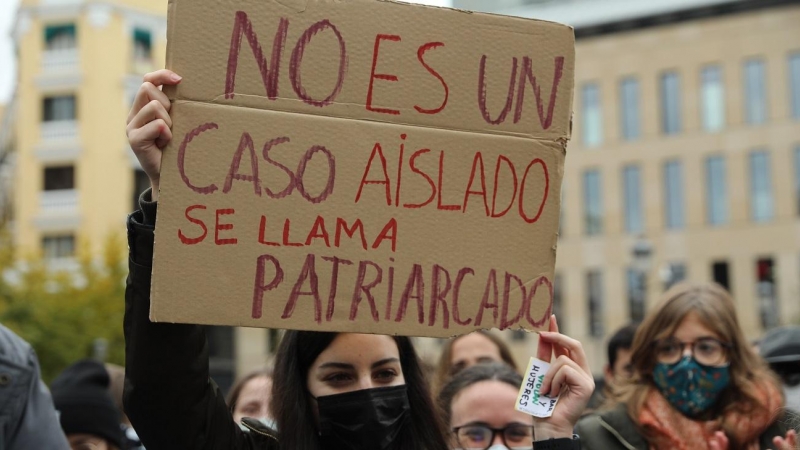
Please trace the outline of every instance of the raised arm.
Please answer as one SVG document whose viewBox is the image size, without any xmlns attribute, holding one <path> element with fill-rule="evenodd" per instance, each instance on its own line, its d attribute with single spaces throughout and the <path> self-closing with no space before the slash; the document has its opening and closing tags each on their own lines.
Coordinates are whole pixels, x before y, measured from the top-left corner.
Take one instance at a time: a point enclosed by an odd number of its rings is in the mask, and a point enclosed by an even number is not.
<svg viewBox="0 0 800 450">
<path fill-rule="evenodd" d="M 149 321 L 150 295 L 156 204 L 161 167 L 161 151 L 171 139 L 170 102 L 160 89 L 162 85 L 180 83 L 180 77 L 169 71 L 163 70 L 146 76 L 128 119 L 127 133 L 131 147 L 151 181 L 152 190 L 142 194 L 139 210 L 128 218 L 128 234 L 130 254 L 124 325 L 126 344 L 126 379 L 124 393 L 125 410 L 145 447 L 149 449 L 228 449 L 235 450 L 256 448 L 250 435 L 243 433 L 233 421 L 222 395 L 209 377 L 207 341 L 203 328 L 196 325 L 153 323 Z"/>
</svg>

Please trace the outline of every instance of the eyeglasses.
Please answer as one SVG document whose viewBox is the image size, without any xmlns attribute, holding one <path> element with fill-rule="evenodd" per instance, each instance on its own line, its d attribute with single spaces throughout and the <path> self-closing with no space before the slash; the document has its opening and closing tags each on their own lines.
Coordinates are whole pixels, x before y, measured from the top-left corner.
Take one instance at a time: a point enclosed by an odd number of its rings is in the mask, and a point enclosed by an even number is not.
<svg viewBox="0 0 800 450">
<path fill-rule="evenodd" d="M 453 428 L 459 447 L 466 450 L 486 450 L 490 448 L 497 434 L 501 435 L 505 446 L 511 449 L 520 448 L 530 449 L 534 440 L 534 429 L 532 425 L 513 424 L 501 429 L 492 428 L 484 425 L 470 425 Z"/>
<path fill-rule="evenodd" d="M 673 338 L 669 338 L 659 340 L 654 342 L 657 360 L 659 363 L 670 364 L 674 364 L 680 361 L 683 357 L 686 346 L 690 346 L 693 358 L 699 363 L 708 366 L 720 366 L 728 363 L 728 351 L 731 345 L 712 338 L 701 338 L 693 342 L 683 342 Z"/>
</svg>

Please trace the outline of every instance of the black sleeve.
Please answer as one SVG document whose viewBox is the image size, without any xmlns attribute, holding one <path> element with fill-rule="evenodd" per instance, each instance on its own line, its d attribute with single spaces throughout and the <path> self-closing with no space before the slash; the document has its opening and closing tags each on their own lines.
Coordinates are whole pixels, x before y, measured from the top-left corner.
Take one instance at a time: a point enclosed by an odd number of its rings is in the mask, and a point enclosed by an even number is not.
<svg viewBox="0 0 800 450">
<path fill-rule="evenodd" d="M 254 449 L 250 434 L 243 432 L 233 420 L 221 393 L 209 377 L 207 341 L 203 328 L 196 325 L 161 323 L 151 323 L 149 317 L 151 273 L 154 237 L 155 203 L 149 201 L 149 192 L 145 192 L 140 199 L 141 210 L 128 217 L 129 273 L 126 287 L 124 329 L 126 344 L 126 377 L 124 391 L 124 408 L 143 444 L 148 450 L 175 449 L 209 450 L 213 449 L 248 450 Z"/>
</svg>

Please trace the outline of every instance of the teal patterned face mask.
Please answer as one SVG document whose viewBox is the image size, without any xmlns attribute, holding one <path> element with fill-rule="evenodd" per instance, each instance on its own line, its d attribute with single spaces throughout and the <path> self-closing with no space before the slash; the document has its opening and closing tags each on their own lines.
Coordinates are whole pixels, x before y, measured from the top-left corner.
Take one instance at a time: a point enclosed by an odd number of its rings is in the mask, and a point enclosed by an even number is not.
<svg viewBox="0 0 800 450">
<path fill-rule="evenodd" d="M 675 364 L 658 363 L 654 370 L 654 381 L 661 393 L 673 407 L 688 417 L 695 417 L 704 412 L 714 405 L 720 394 L 730 383 L 729 366 L 713 367 L 702 365 L 692 357 L 687 356 Z"/>
</svg>

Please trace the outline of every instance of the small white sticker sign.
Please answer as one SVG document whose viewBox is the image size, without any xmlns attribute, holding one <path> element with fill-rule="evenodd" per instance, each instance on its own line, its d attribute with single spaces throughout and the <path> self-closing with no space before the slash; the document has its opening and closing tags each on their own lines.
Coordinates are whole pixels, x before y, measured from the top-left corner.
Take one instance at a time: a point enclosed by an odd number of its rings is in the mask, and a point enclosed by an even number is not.
<svg viewBox="0 0 800 450">
<path fill-rule="evenodd" d="M 516 401 L 515 409 L 539 418 L 546 418 L 551 417 L 558 401 L 558 397 L 551 397 L 540 394 L 544 378 L 550 367 L 550 364 L 536 358 L 530 358 L 520 391 Z"/>
</svg>

